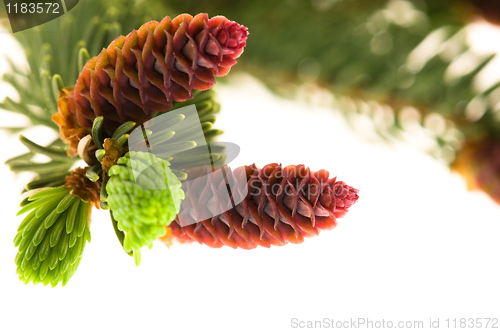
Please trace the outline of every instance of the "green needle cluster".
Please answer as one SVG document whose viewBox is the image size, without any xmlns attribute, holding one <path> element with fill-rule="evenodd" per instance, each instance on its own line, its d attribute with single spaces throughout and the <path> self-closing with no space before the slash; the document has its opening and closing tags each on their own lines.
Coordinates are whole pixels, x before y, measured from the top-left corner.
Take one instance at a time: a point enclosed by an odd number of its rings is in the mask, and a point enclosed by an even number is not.
<svg viewBox="0 0 500 332">
<path fill-rule="evenodd" d="M 36 178 L 26 186 L 28 190 L 44 187 L 58 186 L 64 184 L 64 177 L 69 174 L 69 170 L 73 166 L 77 159 L 68 157 L 65 150 L 65 145 L 61 139 L 56 140 L 47 146 L 43 146 L 36 143 L 24 136 L 20 134 L 20 140 L 30 151 L 5 161 L 13 173 L 18 173 L 30 171 L 36 174 Z M 48 162 L 39 162 L 35 161 L 37 156 L 44 156 L 50 159 Z"/>
<path fill-rule="evenodd" d="M 111 210 L 113 218 L 117 221 L 118 230 L 125 232 L 123 247 L 128 252 L 133 252 L 136 264 L 140 265 L 140 249 L 145 246 L 151 248 L 154 240 L 166 234 L 165 227 L 169 225 L 176 216 L 180 208 L 181 201 L 184 197 L 184 193 L 181 188 L 181 183 L 174 173 L 170 170 L 168 161 L 159 158 L 149 153 L 131 151 L 117 161 L 117 165 L 113 166 L 109 171 L 110 178 L 106 185 L 107 197 L 107 202 Z"/>
<path fill-rule="evenodd" d="M 64 286 L 74 274 L 79 266 L 86 242 L 90 242 L 90 233 L 88 220 L 90 208 L 90 203 L 86 203 L 70 193 L 70 188 L 60 187 L 38 190 L 22 203 L 22 207 L 18 215 L 31 211 L 24 219 L 20 225 L 14 240 L 15 246 L 20 248 L 16 257 L 17 273 L 21 281 L 35 284 L 42 283 L 46 285 L 50 284 L 54 287 L 60 283 Z"/>
<path fill-rule="evenodd" d="M 201 126 L 207 143 L 213 141 L 215 137 L 223 133 L 223 131 L 212 127 L 216 119 L 216 114 L 220 112 L 220 105 L 216 97 L 216 93 L 212 89 L 204 91 L 193 90 L 193 98 L 182 102 L 174 102 L 171 111 L 191 105 L 195 105 Z"/>
</svg>

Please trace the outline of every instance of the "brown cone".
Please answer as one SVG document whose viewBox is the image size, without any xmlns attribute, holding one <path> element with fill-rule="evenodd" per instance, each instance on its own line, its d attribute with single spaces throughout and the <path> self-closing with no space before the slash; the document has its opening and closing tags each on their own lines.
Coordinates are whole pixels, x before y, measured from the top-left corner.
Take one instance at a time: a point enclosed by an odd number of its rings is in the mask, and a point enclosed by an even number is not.
<svg viewBox="0 0 500 332">
<path fill-rule="evenodd" d="M 67 152 L 68 156 L 73 157 L 78 154 L 77 149 L 80 140 L 88 134 L 88 131 L 80 126 L 77 122 L 74 114 L 70 112 L 68 105 L 68 98 L 74 87 L 63 88 L 59 93 L 58 108 L 58 112 L 52 116 L 52 120 L 60 127 L 60 136 L 63 141 L 69 145 Z"/>
<path fill-rule="evenodd" d="M 358 200 L 357 190 L 333 178 L 329 179 L 329 174 L 325 169 L 314 173 L 303 165 L 283 167 L 277 164 L 270 164 L 259 170 L 254 165 L 237 168 L 234 172 L 246 172 L 248 193 L 242 202 L 226 212 L 212 218 L 186 226 L 181 226 L 178 216 L 169 226 L 172 234 L 168 240 L 174 238 L 182 242 L 196 241 L 217 249 L 225 245 L 234 248 L 252 249 L 258 246 L 269 247 L 273 245 L 280 246 L 290 243 L 302 243 L 305 237 L 317 236 L 321 230 L 332 230 L 337 224 L 337 219 L 345 215 L 351 205 Z M 206 188 L 197 188 L 194 180 L 187 189 L 188 194 L 186 200 L 195 199 L 194 204 L 223 204 L 217 198 L 229 188 L 223 180 L 218 185 L 213 184 Z M 188 193 L 199 193 L 198 197 Z M 232 200 L 236 193 L 231 193 Z M 209 201 L 213 197 L 215 202 Z"/>
<path fill-rule="evenodd" d="M 207 14 L 199 14 L 194 17 L 186 13 L 171 19 L 167 16 L 161 22 L 151 21 L 126 36 L 121 36 L 116 39 L 96 57 L 90 59 L 84 67 L 76 83 L 75 88 L 69 99 L 69 107 L 76 115 L 79 125 L 85 128 L 91 128 L 93 119 L 98 116 L 104 116 L 104 126 L 109 133 L 120 124 L 130 120 L 140 124 L 152 118 L 154 112 L 164 112 L 172 108 L 172 101 L 182 101 L 193 98 L 192 89 L 207 90 L 216 82 L 214 76 L 222 76 L 227 74 L 243 51 L 248 33 L 246 28 L 221 16 L 217 16 L 209 19 Z"/>
<path fill-rule="evenodd" d="M 100 201 L 101 181 L 93 182 L 86 177 L 86 172 L 89 167 L 83 168 L 80 167 L 73 170 L 69 176 L 66 176 L 64 186 L 72 189 L 71 190 L 70 193 L 80 198 L 85 202 L 93 203 L 96 208 L 100 208 Z"/>
</svg>

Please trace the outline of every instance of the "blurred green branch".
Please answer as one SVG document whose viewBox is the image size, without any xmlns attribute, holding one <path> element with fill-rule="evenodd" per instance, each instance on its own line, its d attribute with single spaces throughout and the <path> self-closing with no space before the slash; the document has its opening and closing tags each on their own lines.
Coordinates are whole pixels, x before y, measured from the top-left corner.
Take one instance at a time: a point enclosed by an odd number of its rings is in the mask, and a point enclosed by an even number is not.
<svg viewBox="0 0 500 332">
<path fill-rule="evenodd" d="M 437 143 L 430 153 L 450 161 L 454 160 L 454 152 L 459 150 L 463 139 L 476 139 L 483 135 L 499 137 L 500 125 L 495 106 L 499 101 L 497 95 L 500 90 L 498 84 L 484 91 L 476 91 L 475 82 L 478 74 L 495 56 L 483 57 L 474 54 L 470 49 L 464 29 L 476 13 L 468 1 L 435 0 L 431 1 L 343 0 L 282 1 L 272 0 L 241 1 L 217 0 L 202 3 L 194 0 L 172 0 L 169 4 L 179 12 L 192 12 L 207 11 L 209 15 L 222 14 L 248 26 L 251 34 L 246 52 L 235 69 L 246 71 L 260 79 L 275 92 L 294 96 L 302 84 L 313 84 L 329 91 L 336 97 L 336 104 L 349 120 L 355 119 L 354 114 L 370 117 L 379 135 L 385 139 L 408 137 L 405 132 L 409 125 L 414 129 L 414 121 L 409 124 L 413 109 L 419 113 L 417 121 L 423 131 Z M 471 69 L 454 76 L 449 67 L 457 58 L 469 56 Z"/>
</svg>

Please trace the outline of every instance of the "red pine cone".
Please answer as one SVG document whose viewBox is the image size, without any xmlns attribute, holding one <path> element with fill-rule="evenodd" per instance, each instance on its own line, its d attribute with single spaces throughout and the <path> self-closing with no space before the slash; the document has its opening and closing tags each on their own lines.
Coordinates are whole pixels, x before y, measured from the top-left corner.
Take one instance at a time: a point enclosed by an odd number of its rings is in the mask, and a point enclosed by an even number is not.
<svg viewBox="0 0 500 332">
<path fill-rule="evenodd" d="M 247 28 L 222 16 L 218 16 L 208 19 L 208 14 L 199 14 L 194 17 L 188 14 L 183 14 L 171 19 L 167 16 L 160 22 L 152 21 L 143 25 L 126 36 L 121 36 L 116 39 L 96 57 L 89 60 L 81 72 L 69 101 L 70 110 L 75 113 L 79 124 L 85 128 L 91 128 L 93 119 L 98 116 L 104 116 L 105 129 L 112 130 L 122 123 L 129 120 L 141 123 L 152 118 L 154 112 L 164 112 L 172 108 L 172 101 L 182 101 L 192 98 L 192 89 L 207 90 L 216 82 L 214 76 L 225 76 L 242 53 L 245 46 L 248 33 Z"/>
<path fill-rule="evenodd" d="M 182 227 L 178 217 L 169 225 L 172 236 L 181 242 L 196 241 L 214 248 L 219 248 L 225 245 L 234 248 L 252 249 L 258 246 L 269 247 L 273 245 L 280 246 L 290 243 L 302 243 L 305 237 L 317 236 L 321 230 L 332 230 L 337 224 L 337 218 L 343 217 L 351 206 L 358 200 L 358 190 L 334 178 L 329 179 L 329 171 L 323 170 L 313 173 L 303 165 L 283 167 L 277 164 L 268 164 L 260 170 L 253 165 L 238 168 L 232 173 L 246 172 L 247 186 L 248 192 L 243 200 L 233 208 L 215 217 Z M 228 189 L 232 201 L 239 193 L 233 193 L 224 181 L 204 187 L 206 182 L 196 180 L 192 181 L 187 189 L 188 195 L 186 199 L 191 200 L 192 206 L 212 204 L 224 204 L 218 197 Z M 180 210 L 187 213 L 182 218 L 189 217 L 188 212 Z M 192 193 L 198 193 L 198 198 Z"/>
</svg>

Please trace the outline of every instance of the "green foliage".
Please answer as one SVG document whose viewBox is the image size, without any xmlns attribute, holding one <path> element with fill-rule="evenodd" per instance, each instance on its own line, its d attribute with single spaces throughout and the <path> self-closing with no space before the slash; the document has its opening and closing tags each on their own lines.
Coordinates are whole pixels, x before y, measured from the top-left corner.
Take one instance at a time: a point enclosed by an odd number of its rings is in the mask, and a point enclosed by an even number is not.
<svg viewBox="0 0 500 332">
<path fill-rule="evenodd" d="M 40 145 L 21 135 L 19 140 L 31 151 L 29 152 L 7 160 L 6 163 L 14 173 L 30 171 L 36 173 L 36 178 L 26 186 L 28 190 L 44 187 L 58 186 L 64 184 L 64 177 L 69 174 L 69 169 L 73 166 L 77 159 L 68 157 L 65 150 L 65 145 L 59 138 L 46 147 Z M 38 155 L 42 155 L 49 158 L 49 162 L 36 162 L 32 160 Z"/>
<path fill-rule="evenodd" d="M 451 161 L 455 151 L 461 149 L 461 139 L 471 140 L 488 136 L 500 138 L 500 118 L 496 109 L 500 88 L 497 83 L 484 90 L 478 90 L 475 84 L 479 73 L 493 57 L 475 55 L 470 49 L 464 28 L 473 12 L 466 1 L 438 0 L 411 1 L 359 0 L 326 1 L 270 0 L 243 1 L 217 0 L 206 2 L 191 0 L 173 0 L 168 3 L 179 13 L 204 11 L 211 15 L 220 14 L 247 26 L 251 37 L 235 71 L 244 70 L 259 78 L 275 92 L 291 97 L 304 96 L 313 103 L 318 102 L 318 86 L 333 94 L 335 102 L 327 105 L 340 109 L 353 126 L 363 133 L 369 132 L 387 140 L 402 139 L 413 142 L 415 137 L 426 137 L 433 145 L 426 148 L 429 153 Z M 453 76 L 449 66 L 462 56 L 470 59 L 470 69 Z M 417 117 L 411 112 L 409 108 L 417 110 Z"/>
<path fill-rule="evenodd" d="M 15 260 L 17 267 L 17 273 L 21 281 L 35 284 L 42 283 L 46 285 L 50 284 L 54 287 L 59 284 L 66 285 L 79 266 L 86 243 L 90 241 L 89 219 L 90 203 L 86 203 L 70 193 L 70 189 L 65 187 L 58 187 L 48 189 L 44 188 L 30 195 L 23 203 L 18 215 L 31 211 L 19 226 L 14 242 L 15 246 L 20 248 Z"/>
<path fill-rule="evenodd" d="M 119 159 L 117 164 L 110 169 L 109 174 L 110 178 L 106 185 L 107 197 L 107 202 L 111 210 L 113 218 L 117 221 L 117 228 L 125 233 L 122 245 L 127 252 L 133 251 L 137 266 L 140 261 L 140 251 L 142 247 L 146 246 L 151 248 L 154 240 L 165 234 L 165 229 L 175 218 L 180 208 L 181 201 L 184 197 L 184 193 L 181 188 L 181 183 L 170 169 L 168 162 L 148 153 L 140 152 L 129 152 L 123 157 Z"/>
<path fill-rule="evenodd" d="M 216 94 L 212 89 L 204 91 L 193 90 L 193 98 L 182 102 L 174 102 L 171 111 L 190 105 L 195 105 L 196 107 L 199 118 L 205 137 L 207 143 L 214 141 L 215 137 L 223 133 L 222 130 L 212 128 L 216 118 L 216 114 L 220 112 L 220 105 L 216 98 Z"/>
</svg>

